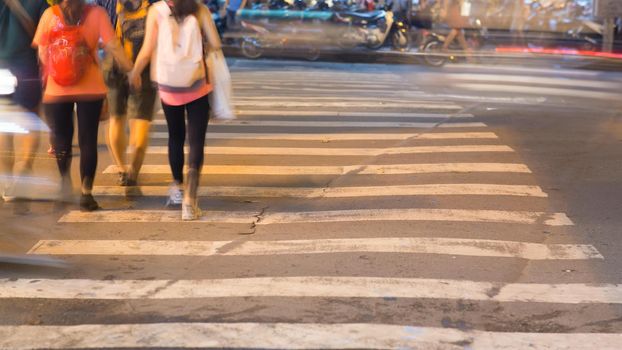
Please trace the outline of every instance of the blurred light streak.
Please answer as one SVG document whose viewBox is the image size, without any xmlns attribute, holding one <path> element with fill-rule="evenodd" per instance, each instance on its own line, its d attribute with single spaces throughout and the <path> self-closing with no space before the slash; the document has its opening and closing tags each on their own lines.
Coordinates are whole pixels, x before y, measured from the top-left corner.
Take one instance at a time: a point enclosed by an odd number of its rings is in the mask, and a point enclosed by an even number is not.
<svg viewBox="0 0 622 350">
<path fill-rule="evenodd" d="M 533 53 L 538 54 L 561 55 L 566 55 L 581 56 L 603 58 L 622 59 L 622 54 L 618 53 L 614 53 L 594 51 L 587 51 L 572 49 L 563 49 L 541 48 L 512 47 L 511 47 L 497 47 L 495 52 L 502 53 Z"/>
<path fill-rule="evenodd" d="M 23 134 L 27 134 L 30 132 L 17 124 L 16 123 L 6 122 L 0 122 L 0 133 L 12 133 Z"/>
</svg>

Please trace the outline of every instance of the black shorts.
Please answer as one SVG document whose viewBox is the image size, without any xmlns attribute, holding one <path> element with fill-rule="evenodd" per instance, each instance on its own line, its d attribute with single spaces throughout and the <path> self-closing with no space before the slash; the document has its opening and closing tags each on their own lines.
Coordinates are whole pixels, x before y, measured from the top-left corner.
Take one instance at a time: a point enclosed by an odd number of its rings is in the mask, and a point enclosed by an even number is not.
<svg viewBox="0 0 622 350">
<path fill-rule="evenodd" d="M 31 110 L 35 109 L 40 104 L 42 96 L 42 86 L 39 67 L 36 61 L 25 60 L 20 62 L 12 62 L 7 65 L 10 71 L 17 79 L 17 85 L 14 93 L 12 96 L 13 101 L 24 108 Z"/>
</svg>

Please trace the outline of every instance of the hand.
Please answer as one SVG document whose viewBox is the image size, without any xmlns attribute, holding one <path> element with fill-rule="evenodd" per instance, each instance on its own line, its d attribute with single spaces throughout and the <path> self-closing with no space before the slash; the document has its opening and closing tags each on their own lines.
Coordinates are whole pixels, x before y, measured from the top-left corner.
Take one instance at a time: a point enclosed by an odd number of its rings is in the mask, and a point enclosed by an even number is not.
<svg viewBox="0 0 622 350">
<path fill-rule="evenodd" d="M 142 82 L 141 75 L 139 74 L 134 70 L 133 70 L 128 73 L 128 78 L 130 85 L 133 89 L 140 89 L 142 84 Z"/>
</svg>

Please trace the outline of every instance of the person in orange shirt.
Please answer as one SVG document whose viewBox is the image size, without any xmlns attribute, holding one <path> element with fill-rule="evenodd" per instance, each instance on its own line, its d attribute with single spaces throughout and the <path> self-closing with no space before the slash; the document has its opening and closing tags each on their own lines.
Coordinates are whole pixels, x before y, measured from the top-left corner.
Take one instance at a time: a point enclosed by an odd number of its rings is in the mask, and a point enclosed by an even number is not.
<svg viewBox="0 0 622 350">
<path fill-rule="evenodd" d="M 61 194 L 65 200 L 71 197 L 72 189 L 70 173 L 74 127 L 73 116 L 74 106 L 77 112 L 78 130 L 78 139 L 80 150 L 80 166 L 81 186 L 80 209 L 92 212 L 100 207 L 91 194 L 97 165 L 97 146 L 99 119 L 102 111 L 103 101 L 107 91 L 98 62 L 97 53 L 99 41 L 110 52 L 123 71 L 128 72 L 132 69 L 132 63 L 126 56 L 115 34 L 108 16 L 103 8 L 86 4 L 84 0 L 63 0 L 59 5 L 55 5 L 44 12 L 34 37 L 33 46 L 38 48 L 39 56 L 47 75 L 43 99 L 44 111 L 51 120 L 56 160 L 61 176 Z M 61 66 L 58 62 L 67 57 L 66 52 L 71 52 L 73 58 L 81 58 L 81 63 L 74 66 Z M 65 79 L 73 74 L 71 81 Z"/>
</svg>

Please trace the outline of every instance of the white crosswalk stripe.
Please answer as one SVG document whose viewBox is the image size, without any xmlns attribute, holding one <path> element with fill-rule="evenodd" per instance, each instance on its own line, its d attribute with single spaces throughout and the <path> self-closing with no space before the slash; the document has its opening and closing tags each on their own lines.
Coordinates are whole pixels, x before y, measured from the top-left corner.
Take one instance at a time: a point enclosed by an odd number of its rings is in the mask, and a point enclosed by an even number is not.
<svg viewBox="0 0 622 350">
<path fill-rule="evenodd" d="M 340 133 L 240 133 L 208 132 L 206 136 L 207 140 L 277 140 L 310 141 L 376 141 L 399 140 L 406 140 L 412 138 L 423 140 L 486 139 L 498 139 L 496 134 L 489 132 L 474 132 L 426 133 Z M 149 136 L 153 139 L 168 139 L 168 132 L 152 132 Z"/>
<path fill-rule="evenodd" d="M 272 197 L 283 198 L 287 197 L 298 198 L 327 198 L 401 196 L 451 196 L 470 195 L 493 196 L 513 196 L 544 198 L 548 196 L 539 186 L 512 185 L 475 184 L 434 184 L 430 185 L 369 186 L 330 187 L 326 188 L 306 187 L 269 187 L 215 186 L 203 187 L 198 190 L 199 196 L 232 197 L 261 197 L 268 198 Z M 142 186 L 136 187 L 104 186 L 94 186 L 93 195 L 104 196 L 123 196 L 128 195 L 155 196 L 167 196 L 168 187 L 162 186 Z"/>
<path fill-rule="evenodd" d="M 487 240 L 439 238 L 383 238 L 304 240 L 257 241 L 247 241 L 236 245 L 231 249 L 226 249 L 233 241 L 190 241 L 108 240 L 41 240 L 28 252 L 32 254 L 59 255 L 132 255 L 213 256 L 215 255 L 236 256 L 299 254 L 322 254 L 364 252 L 438 254 L 469 256 L 519 258 L 533 260 L 563 260 L 604 259 L 592 245 L 560 244 L 547 245 L 533 243 Z"/>
<path fill-rule="evenodd" d="M 262 297 L 322 297 L 345 298 L 420 298 L 466 300 L 501 302 L 526 302 L 572 304 L 622 304 L 622 285 L 610 284 L 588 284 L 574 283 L 560 284 L 480 282 L 464 280 L 427 279 L 409 278 L 307 276 L 309 277 L 282 277 L 192 280 L 114 280 L 68 279 L 0 279 L 0 298 L 61 299 L 88 299 L 111 300 L 152 299 Z"/>
<path fill-rule="evenodd" d="M 573 225 L 572 221 L 563 213 L 553 213 L 517 211 L 483 210 L 448 209 L 369 209 L 363 210 L 315 211 L 305 212 L 274 212 L 262 214 L 257 212 L 227 211 L 206 211 L 203 216 L 194 223 L 231 223 L 265 225 L 274 224 L 344 222 L 387 221 L 431 221 L 454 222 L 504 223 L 513 224 L 534 224 L 543 220 L 543 225 L 554 226 L 566 226 Z M 58 222 L 71 223 L 98 223 L 149 222 L 181 222 L 181 218 L 178 212 L 167 210 L 127 210 L 113 211 L 105 211 L 93 212 L 71 211 L 62 217 Z"/>
<path fill-rule="evenodd" d="M 389 107 L 408 108 L 433 109 L 456 110 L 461 110 L 460 106 L 444 104 L 440 104 L 431 102 L 423 103 L 414 103 L 407 100 L 401 101 L 394 101 L 387 105 L 383 101 L 373 102 L 368 99 L 347 101 L 338 100 L 332 101 L 319 101 L 311 100 L 305 101 L 287 100 L 287 99 L 271 101 L 259 100 L 244 100 L 238 99 L 234 102 L 236 107 L 249 107 L 253 108 L 262 107 L 301 108 L 299 107 L 312 108 L 345 108 L 349 107 L 354 108 L 385 108 Z"/>
<path fill-rule="evenodd" d="M 462 153 L 495 152 L 502 153 L 515 152 L 512 148 L 502 145 L 462 145 L 460 146 L 429 146 L 386 148 L 379 148 L 375 149 L 365 148 L 295 148 L 273 147 L 205 147 L 203 151 L 207 154 L 240 155 L 289 155 L 294 156 L 298 155 L 313 156 L 361 156 L 372 157 L 384 155 L 415 154 L 438 153 Z M 147 149 L 149 154 L 168 154 L 168 147 L 162 146 L 151 146 Z M 189 152 L 187 146 L 184 152 Z"/>
<path fill-rule="evenodd" d="M 524 164 L 504 163 L 431 163 L 429 164 L 405 164 L 375 165 L 317 166 L 279 166 L 207 165 L 203 166 L 202 173 L 209 174 L 265 175 L 343 175 L 347 174 L 372 175 L 422 174 L 429 173 L 480 173 L 491 172 L 514 173 L 532 173 Z M 144 165 L 141 169 L 141 174 L 169 174 L 171 168 L 167 165 Z M 117 166 L 109 166 L 104 170 L 104 174 L 116 174 L 118 170 Z"/>
<path fill-rule="evenodd" d="M 376 324 L 252 323 L 205 323 L 194 322 L 190 323 L 120 324 L 98 324 L 63 326 L 0 326 L 0 347 L 8 349 L 25 349 L 40 348 L 57 349 L 108 348 L 208 348 L 283 349 L 371 349 L 453 350 L 465 347 L 457 344 L 468 344 L 468 348 L 484 350 L 535 348 L 545 350 L 564 350 L 573 348 L 582 349 L 616 350 L 622 347 L 622 335 L 607 333 L 571 333 L 565 334 L 492 332 L 443 328 L 432 328 L 398 325 Z"/>
<path fill-rule="evenodd" d="M 622 82 L 613 80 L 597 79 L 600 73 L 588 74 L 589 72 L 572 71 L 554 72 L 550 70 L 518 67 L 500 67 L 482 72 L 480 68 L 473 66 L 465 66 L 461 68 L 451 67 L 455 72 L 442 75 L 443 79 L 449 81 L 453 87 L 463 91 L 491 92 L 516 97 L 516 95 L 552 96 L 613 101 L 618 100 L 618 92 L 622 87 Z M 433 79 L 434 74 L 431 74 L 427 79 Z M 468 67 L 468 71 L 461 72 L 457 70 L 463 70 Z"/>
<path fill-rule="evenodd" d="M 437 126 L 444 128 L 472 128 L 485 127 L 484 123 L 450 123 L 442 124 L 430 122 L 367 122 L 345 121 L 294 121 L 272 120 L 233 120 L 216 124 L 219 126 L 254 127 L 258 126 L 285 127 L 296 127 L 327 128 L 417 128 L 431 128 Z M 155 120 L 152 125 L 164 125 L 167 123 L 163 120 Z"/>
<path fill-rule="evenodd" d="M 315 117 L 319 116 L 334 117 L 347 117 L 372 118 L 376 120 L 380 118 L 428 118 L 432 119 L 455 118 L 473 118 L 472 114 L 461 113 L 451 114 L 425 113 L 415 113 L 385 112 L 368 112 L 346 111 L 308 111 L 286 110 L 281 111 L 275 110 L 261 111 L 263 110 L 237 110 L 235 114 L 239 117 L 252 116 L 283 117 Z"/>
<path fill-rule="evenodd" d="M 532 348 L 556 350 L 576 347 L 610 349 L 622 348 L 622 334 L 587 333 L 493 332 L 455 327 L 411 327 L 407 321 L 364 315 L 365 323 L 333 321 L 330 304 L 308 314 L 320 315 L 322 320 L 296 324 L 297 316 L 284 317 L 247 311 L 249 323 L 214 317 L 208 303 L 245 302 L 252 306 L 269 300 L 279 307 L 295 300 L 384 301 L 416 300 L 479 305 L 563 305 L 571 309 L 622 304 L 622 284 L 582 282 L 578 279 L 552 283 L 523 279 L 501 280 L 460 271 L 447 278 L 422 278 L 413 262 L 459 259 L 461 265 L 482 260 L 494 272 L 496 263 L 575 264 L 607 259 L 595 246 L 560 235 L 551 240 L 541 232 L 566 232 L 574 227 L 573 217 L 549 208 L 549 196 L 516 151 L 464 107 L 453 102 L 425 98 L 424 93 L 397 74 L 319 69 L 282 68 L 259 71 L 244 68 L 232 69 L 238 120 L 210 122 L 205 150 L 207 156 L 199 196 L 211 199 L 198 221 L 182 222 L 179 210 L 165 210 L 149 198 L 168 196 L 162 178 L 170 179 L 170 167 L 166 162 L 166 123 L 159 114 L 153 124 L 152 139 L 137 187 L 95 186 L 93 194 L 113 203 L 130 194 L 137 204 L 92 212 L 69 210 L 58 221 L 62 228 L 89 227 L 88 234 L 78 237 L 60 233 L 52 237 L 39 237 L 28 253 L 35 257 L 54 256 L 96 265 L 103 261 L 128 267 L 127 277 L 93 277 L 87 267 L 53 278 L 25 277 L 0 279 L 0 302 L 33 303 L 79 301 L 88 303 L 148 301 L 154 316 L 160 303 L 175 301 L 207 303 L 202 315 L 171 316 L 172 323 L 125 322 L 121 313 L 110 322 L 95 321 L 52 325 L 0 325 L 0 348 L 195 348 L 348 349 L 373 348 L 452 349 L 491 349 Z M 313 259 L 335 259 L 335 265 L 316 275 L 317 267 L 291 265 L 278 274 L 255 273 L 252 260 L 265 258 L 302 264 Z M 202 260 L 199 274 L 143 272 L 141 267 L 175 259 Z M 456 72 L 451 78 L 468 88 L 488 83 L 495 75 L 467 75 Z M 399 277 L 369 270 L 386 258 L 403 261 Z M 262 233 L 243 237 L 220 237 L 219 228 L 242 225 Z M 229 271 L 212 271 L 212 262 L 230 259 L 253 266 L 243 273 L 233 263 Z M 572 83 L 560 78 L 545 87 L 566 94 Z M 505 84 L 532 83 L 535 78 L 510 75 Z M 102 178 L 110 180 L 119 169 L 112 164 L 104 168 Z M 160 236 L 150 231 L 175 227 L 175 236 Z M 219 207 L 221 203 L 261 203 L 253 206 Z M 582 86 L 599 88 L 597 81 L 585 80 Z M 352 274 L 345 272 L 353 261 L 358 265 Z M 372 165 L 355 157 L 375 157 Z M 136 224 L 144 224 L 145 231 L 135 232 Z M 188 322 L 213 318 L 215 322 Z M 370 254 L 378 260 L 366 262 Z"/>
</svg>

